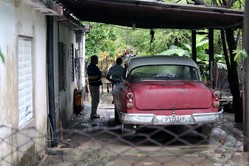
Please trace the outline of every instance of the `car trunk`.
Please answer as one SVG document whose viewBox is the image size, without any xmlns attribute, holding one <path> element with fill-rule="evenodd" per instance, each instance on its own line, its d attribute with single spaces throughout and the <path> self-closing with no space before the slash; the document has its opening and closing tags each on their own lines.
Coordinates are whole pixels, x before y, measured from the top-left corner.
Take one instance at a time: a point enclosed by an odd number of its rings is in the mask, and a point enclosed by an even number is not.
<svg viewBox="0 0 249 166">
<path fill-rule="evenodd" d="M 135 83 L 131 86 L 134 93 L 135 101 L 135 105 L 137 109 L 142 110 L 170 110 L 175 109 L 173 110 L 184 109 L 208 109 L 211 105 L 210 101 L 212 97 L 210 91 L 206 86 L 201 83 L 192 81 L 164 81 L 162 82 L 150 82 L 138 83 L 140 84 Z"/>
</svg>

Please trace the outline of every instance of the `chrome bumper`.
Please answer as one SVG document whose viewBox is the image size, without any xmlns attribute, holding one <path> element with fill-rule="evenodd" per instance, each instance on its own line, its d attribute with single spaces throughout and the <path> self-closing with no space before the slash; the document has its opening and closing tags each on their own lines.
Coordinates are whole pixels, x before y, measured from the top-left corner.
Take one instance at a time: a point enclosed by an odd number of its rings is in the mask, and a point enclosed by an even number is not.
<svg viewBox="0 0 249 166">
<path fill-rule="evenodd" d="M 126 124 L 134 124 L 153 125 L 189 125 L 201 123 L 213 123 L 217 122 L 222 121 L 223 117 L 223 108 L 221 111 L 214 113 L 203 113 L 188 115 L 174 115 L 166 116 L 150 114 L 137 114 L 121 113 L 120 116 L 121 123 Z"/>
</svg>

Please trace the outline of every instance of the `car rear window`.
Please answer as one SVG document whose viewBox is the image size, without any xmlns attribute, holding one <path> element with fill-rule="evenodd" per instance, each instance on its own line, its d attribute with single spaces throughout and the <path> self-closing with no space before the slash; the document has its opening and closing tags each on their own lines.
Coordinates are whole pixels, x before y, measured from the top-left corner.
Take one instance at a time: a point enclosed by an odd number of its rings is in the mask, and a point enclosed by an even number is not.
<svg viewBox="0 0 249 166">
<path fill-rule="evenodd" d="M 128 78 L 130 82 L 135 82 L 153 80 L 195 80 L 200 81 L 200 74 L 198 69 L 194 67 L 190 66 L 180 65 L 151 65 L 149 66 L 141 66 L 133 69 L 130 73 Z"/>
</svg>

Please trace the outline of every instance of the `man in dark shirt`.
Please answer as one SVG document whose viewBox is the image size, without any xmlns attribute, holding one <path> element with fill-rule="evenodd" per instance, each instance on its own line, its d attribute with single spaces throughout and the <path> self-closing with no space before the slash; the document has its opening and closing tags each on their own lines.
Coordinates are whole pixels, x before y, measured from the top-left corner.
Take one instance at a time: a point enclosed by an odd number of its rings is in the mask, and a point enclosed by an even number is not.
<svg viewBox="0 0 249 166">
<path fill-rule="evenodd" d="M 99 86 L 102 85 L 101 76 L 102 78 L 102 73 L 98 67 L 99 66 L 95 66 L 98 64 L 98 57 L 95 55 L 94 54 L 91 58 L 91 62 L 89 66 L 88 64 L 87 70 L 89 86 L 90 91 L 92 100 L 91 101 L 91 112 L 90 119 L 100 118 L 100 117 L 97 113 L 97 109 L 99 104 L 100 98 L 100 91 Z"/>
</svg>

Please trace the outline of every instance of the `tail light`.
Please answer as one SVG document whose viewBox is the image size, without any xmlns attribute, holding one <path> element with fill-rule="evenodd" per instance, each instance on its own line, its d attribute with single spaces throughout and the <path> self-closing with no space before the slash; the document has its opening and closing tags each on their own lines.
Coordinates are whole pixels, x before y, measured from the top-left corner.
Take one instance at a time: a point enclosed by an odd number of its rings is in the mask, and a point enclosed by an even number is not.
<svg viewBox="0 0 249 166">
<path fill-rule="evenodd" d="M 216 107 L 219 107 L 220 105 L 220 100 L 219 102 L 220 96 L 220 92 L 219 91 L 215 91 L 213 94 L 214 98 L 215 99 L 213 104 L 215 108 Z"/>
<path fill-rule="evenodd" d="M 132 107 L 133 109 L 133 96 L 134 96 L 132 92 L 128 92 L 130 93 L 127 93 L 127 108 L 131 109 Z"/>
<path fill-rule="evenodd" d="M 127 93 L 127 97 L 128 99 L 132 99 L 133 98 L 133 94 L 134 93 L 131 92 Z"/>
<path fill-rule="evenodd" d="M 220 92 L 219 91 L 215 91 L 213 94 L 216 100 L 219 100 L 220 96 Z"/>
</svg>

